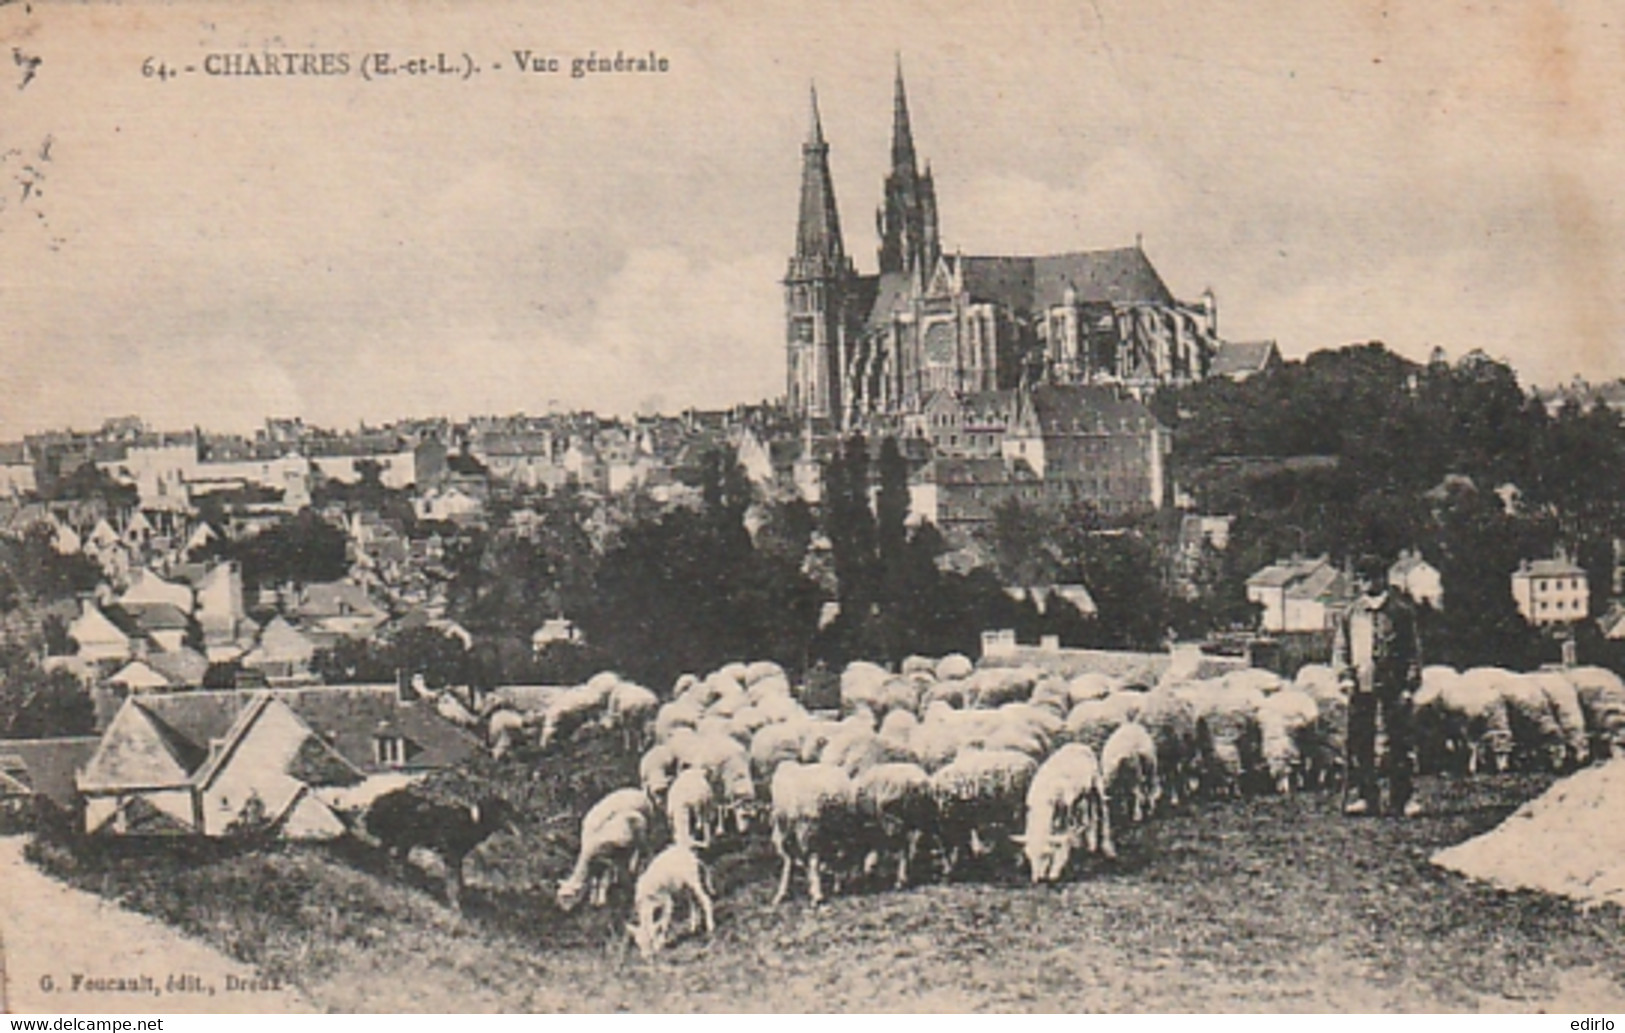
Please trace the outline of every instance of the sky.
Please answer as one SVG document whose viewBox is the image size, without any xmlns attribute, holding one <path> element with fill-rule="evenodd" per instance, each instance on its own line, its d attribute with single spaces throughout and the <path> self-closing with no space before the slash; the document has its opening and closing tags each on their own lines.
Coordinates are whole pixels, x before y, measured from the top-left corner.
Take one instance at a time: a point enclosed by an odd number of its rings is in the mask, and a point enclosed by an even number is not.
<svg viewBox="0 0 1625 1033">
<path fill-rule="evenodd" d="M 554 406 L 624 413 L 761 400 L 783 392 L 783 273 L 794 237 L 809 84 L 817 85 L 847 248 L 863 272 L 875 270 L 874 216 L 889 155 L 894 61 L 902 56 L 917 149 L 935 173 L 945 247 L 969 254 L 1041 253 L 1132 245 L 1137 237 L 1177 297 L 1216 292 L 1222 337 L 1278 340 L 1286 356 L 1372 339 L 1414 358 L 1479 348 L 1513 363 L 1528 384 L 1625 375 L 1625 10 L 1611 3 L 1383 3 L 1378 0 L 792 3 L 779 2 L 591 3 L 173 3 L 0 6 L 0 227 L 0 440 L 133 412 L 157 427 L 249 431 L 274 414 L 337 427 L 418 415 L 543 412 Z M 327 77 L 206 76 L 210 53 L 347 53 L 351 74 Z M 469 57 L 482 69 L 470 78 L 360 75 L 360 55 Z M 666 73 L 568 75 L 571 58 L 621 52 L 664 56 Z M 517 49 L 562 58 L 561 73 L 517 72 Z M 141 74 L 146 58 L 200 71 L 166 80 Z"/>
</svg>

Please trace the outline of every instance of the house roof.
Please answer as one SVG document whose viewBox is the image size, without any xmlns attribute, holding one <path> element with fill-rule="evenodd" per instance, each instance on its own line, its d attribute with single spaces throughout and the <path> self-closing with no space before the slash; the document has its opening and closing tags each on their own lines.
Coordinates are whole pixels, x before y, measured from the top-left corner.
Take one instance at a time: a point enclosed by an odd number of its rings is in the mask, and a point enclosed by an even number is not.
<svg viewBox="0 0 1625 1033">
<path fill-rule="evenodd" d="M 394 769 L 378 763 L 373 742 L 379 734 L 397 735 L 413 744 L 405 766 L 410 769 L 433 769 L 462 763 L 480 747 L 477 739 L 443 719 L 428 704 L 401 702 L 396 685 L 322 686 L 294 689 L 200 691 L 162 694 L 128 699 L 103 738 L 92 771 L 87 771 L 87 785 L 102 787 L 179 785 L 205 775 L 212 744 L 228 742 L 252 721 L 248 710 L 264 698 L 285 704 L 306 726 L 350 765 L 363 773 Z"/>
<path fill-rule="evenodd" d="M 1235 376 L 1262 372 L 1280 356 L 1274 340 L 1256 341 L 1226 341 L 1221 343 L 1212 361 L 1209 375 L 1218 376 Z"/>
<path fill-rule="evenodd" d="M 76 805 L 77 795 L 76 776 L 94 753 L 100 740 L 96 737 L 67 737 L 45 739 L 0 741 L 0 758 L 7 758 L 0 766 L 12 779 L 23 781 L 32 793 L 45 797 L 61 808 L 70 810 Z"/>
<path fill-rule="evenodd" d="M 155 670 L 144 661 L 135 659 L 108 678 L 109 684 L 120 685 L 132 690 L 151 689 L 166 689 L 172 686 L 169 678 Z"/>
<path fill-rule="evenodd" d="M 86 599 L 82 614 L 73 621 L 69 628 L 69 635 L 82 646 L 89 643 L 113 642 L 128 643 L 128 635 L 93 603 Z"/>
<path fill-rule="evenodd" d="M 1077 434 L 1104 434 L 1145 431 L 1155 423 L 1155 418 L 1143 404 L 1105 385 L 1044 385 L 1029 391 L 1026 402 L 1044 435 Z"/>
<path fill-rule="evenodd" d="M 314 655 L 316 647 L 310 639 L 280 616 L 272 619 L 261 632 L 259 644 L 251 653 L 251 658 L 259 662 L 306 662 Z"/>
<path fill-rule="evenodd" d="M 312 618 L 380 614 L 381 610 L 363 586 L 344 581 L 309 584 L 301 594 L 297 610 L 301 617 Z"/>
<path fill-rule="evenodd" d="M 1565 559 L 1539 559 L 1522 564 L 1517 573 L 1524 576 L 1537 577 L 1585 577 L 1587 572 L 1583 568 Z"/>
<path fill-rule="evenodd" d="M 211 662 L 203 655 L 192 649 L 184 647 L 177 650 L 154 651 L 148 654 L 146 661 L 150 668 L 168 679 L 174 687 L 201 687 Z"/>
<path fill-rule="evenodd" d="M 183 630 L 188 629 L 190 622 L 186 614 L 172 603 L 158 602 L 156 603 L 120 603 L 119 608 L 128 616 L 135 627 L 144 632 Z"/>
<path fill-rule="evenodd" d="M 1067 289 L 1073 289 L 1077 302 L 1087 304 L 1174 304 L 1172 295 L 1141 249 L 1136 247 L 1037 256 L 968 256 L 959 260 L 964 289 L 973 301 L 995 302 L 1021 312 L 1038 311 L 1064 302 Z"/>
</svg>

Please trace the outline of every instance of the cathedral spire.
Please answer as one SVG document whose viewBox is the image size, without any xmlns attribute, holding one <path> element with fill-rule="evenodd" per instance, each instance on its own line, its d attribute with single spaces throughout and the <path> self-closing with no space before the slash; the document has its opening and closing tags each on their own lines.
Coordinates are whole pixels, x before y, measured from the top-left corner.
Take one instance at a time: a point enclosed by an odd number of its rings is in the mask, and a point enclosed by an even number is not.
<svg viewBox="0 0 1625 1033">
<path fill-rule="evenodd" d="M 891 149 L 892 163 L 883 188 L 883 203 L 877 214 L 877 226 L 881 239 L 878 257 L 881 273 L 915 273 L 927 279 L 940 252 L 934 186 L 928 168 L 924 176 L 919 171 L 911 128 L 900 55 L 897 59 L 894 94 L 894 125 Z"/>
<path fill-rule="evenodd" d="M 916 163 L 900 54 L 898 54 L 896 60 L 894 95 L 894 124 L 892 140 L 892 164 L 894 173 L 906 169 L 913 171 Z"/>
<path fill-rule="evenodd" d="M 807 141 L 803 146 L 803 171 L 795 258 L 816 267 L 821 260 L 827 264 L 826 271 L 832 271 L 840 265 L 844 253 L 833 183 L 828 164 L 828 146 L 823 136 L 815 86 L 811 91 L 811 119 Z"/>
</svg>

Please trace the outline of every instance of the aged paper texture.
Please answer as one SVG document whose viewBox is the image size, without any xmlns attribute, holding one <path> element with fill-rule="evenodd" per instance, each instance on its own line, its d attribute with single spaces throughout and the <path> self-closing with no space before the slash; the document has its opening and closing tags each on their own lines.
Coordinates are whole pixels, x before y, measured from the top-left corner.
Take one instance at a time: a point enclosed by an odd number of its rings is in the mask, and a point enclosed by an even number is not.
<svg viewBox="0 0 1625 1033">
<path fill-rule="evenodd" d="M 1617 861 L 1618 772 L 1579 761 L 1611 747 L 1614 682 L 1560 674 L 1548 720 L 1586 722 L 1552 757 L 1589 810 L 1577 818 L 1549 798 L 1545 743 L 1430 768 L 1420 727 L 1420 818 L 1348 818 L 1343 746 L 1294 738 L 1290 762 L 1216 734 L 1220 704 L 1190 703 L 1187 756 L 1146 738 L 1163 795 L 1084 774 L 1044 827 L 1025 787 L 1070 742 L 1095 765 L 1121 762 L 1075 706 L 1190 680 L 1273 694 L 1311 657 L 1339 706 L 1336 602 L 1357 607 L 1361 551 L 1473 585 L 1532 626 L 1526 662 L 1460 649 L 1440 667 L 1609 667 L 1618 500 L 1565 504 L 1606 472 L 1610 445 L 1535 448 L 1528 477 L 1462 471 L 1405 437 L 1393 483 L 1337 480 L 1371 454 L 1324 444 L 1316 425 L 1386 428 L 1391 413 L 1350 390 L 1234 463 L 1231 445 L 1292 401 L 1156 403 L 1204 378 L 1255 385 L 1310 355 L 1376 341 L 1419 382 L 1504 366 L 1557 417 L 1566 394 L 1611 413 L 1625 365 L 1625 13 L 1609 3 L 935 2 L 8 2 L 0 6 L 0 491 L 7 557 L 49 556 L 0 584 L 7 663 L 0 782 L 9 820 L 57 802 L 49 834 L 9 823 L 0 839 L 1 999 L 9 1012 L 557 1011 L 1619 1011 L 1625 998 Z M 1221 570 L 1243 615 L 1187 615 L 1209 582 L 1173 566 L 1172 604 L 1136 623 L 1113 613 L 1113 562 L 1058 568 L 1137 540 L 1174 526 L 1193 566 L 1235 528 L 1252 566 Z M 882 540 L 889 508 L 945 530 L 929 586 L 859 593 L 836 505 L 872 482 Z M 1461 488 L 1506 501 L 1508 570 L 1469 582 L 1442 506 Z M 1013 560 L 1000 518 L 1061 484 L 1104 522 Z M 1530 801 L 1542 840 L 1504 838 L 1429 864 Z M 711 774 L 674 825 L 658 764 Z M 842 434 L 868 431 L 875 473 L 838 487 Z M 653 894 L 639 907 L 628 871 L 597 900 L 597 879 L 631 851 Z M 701 457 L 725 442 L 757 487 L 745 496 Z M 641 801 L 594 829 L 586 807 L 617 784 Z M 1497 432 L 1463 417 L 1456 431 L 1498 472 Z M 1402 496 L 1439 525 L 1425 523 L 1385 529 L 1381 509 Z M 797 789 L 778 777 L 819 759 L 839 785 Z M 664 506 L 733 520 L 688 537 Z M 906 576 L 901 515 L 894 545 L 873 584 Z M 1297 655 L 1289 580 L 1315 616 Z M 1595 860 L 1596 873 L 1545 872 L 1548 853 Z M 950 591 L 1012 607 L 1006 617 L 948 603 Z M 1240 500 L 1213 486 L 1270 463 Z M 1071 474 L 1060 442 L 1094 435 Z M 693 715 L 666 708 L 694 673 Z M 1443 618 L 1441 637 L 1498 645 Z M 1385 702 L 1383 744 L 1409 733 Z M 707 733 L 735 748 L 685 755 Z"/>
</svg>

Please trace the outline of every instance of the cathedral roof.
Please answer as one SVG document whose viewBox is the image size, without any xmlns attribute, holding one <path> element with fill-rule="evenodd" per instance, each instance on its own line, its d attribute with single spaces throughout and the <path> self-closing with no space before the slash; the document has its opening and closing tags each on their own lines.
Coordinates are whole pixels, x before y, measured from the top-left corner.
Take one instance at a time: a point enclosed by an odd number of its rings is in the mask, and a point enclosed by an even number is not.
<svg viewBox="0 0 1625 1033">
<path fill-rule="evenodd" d="M 1075 290 L 1077 302 L 1088 304 L 1174 304 L 1174 298 L 1140 247 L 1134 247 L 1040 256 L 968 256 L 960 259 L 964 288 L 973 301 L 992 301 L 1022 312 L 1038 311 L 1063 303 L 1068 288 Z"/>
</svg>

